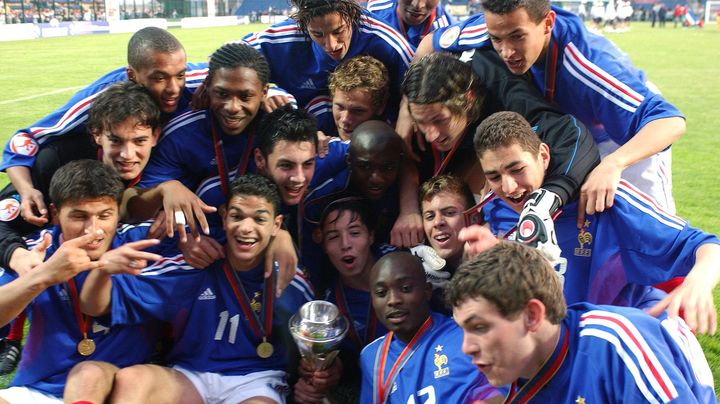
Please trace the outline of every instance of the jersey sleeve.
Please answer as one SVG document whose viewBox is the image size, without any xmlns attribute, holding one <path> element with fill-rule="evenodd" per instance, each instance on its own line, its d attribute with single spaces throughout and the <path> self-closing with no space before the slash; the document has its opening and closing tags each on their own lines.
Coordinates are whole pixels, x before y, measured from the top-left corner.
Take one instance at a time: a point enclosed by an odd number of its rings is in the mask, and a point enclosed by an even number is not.
<svg viewBox="0 0 720 404">
<path fill-rule="evenodd" d="M 662 97 L 653 85 L 647 83 L 644 73 L 633 66 L 628 57 L 605 38 L 589 34 L 586 41 L 570 42 L 563 48 L 563 64 L 569 73 L 561 77 L 569 81 L 566 85 L 576 89 L 577 98 L 572 101 L 592 112 L 596 121 L 602 123 L 608 136 L 618 144 L 624 144 L 629 140 L 648 123 L 657 119 L 673 117 L 683 117 L 682 113 L 674 106 Z"/>
<path fill-rule="evenodd" d="M 85 134 L 87 130 L 85 124 L 88 112 L 95 97 L 109 86 L 117 82 L 127 80 L 127 76 L 122 69 L 118 69 L 105 75 L 87 87 L 79 91 L 63 106 L 57 109 L 50 114 L 42 118 L 29 127 L 18 130 L 7 143 L 3 151 L 3 159 L 0 165 L 0 171 L 5 171 L 8 167 L 17 166 L 24 166 L 31 167 L 34 163 L 39 148 L 44 144 L 55 138 L 69 134 Z"/>
<path fill-rule="evenodd" d="M 692 227 L 684 220 L 659 208 L 651 198 L 622 179 L 615 196 L 615 205 L 605 213 L 611 216 L 625 265 L 628 282 L 643 284 L 653 284 L 666 281 L 674 277 L 686 276 L 695 264 L 695 253 L 700 246 L 707 243 L 720 244 L 720 240 L 715 236 Z"/>
<path fill-rule="evenodd" d="M 507 71 L 502 61 L 493 49 L 484 49 L 465 52 L 460 60 L 470 60 L 473 69 L 487 89 L 485 109 L 489 113 L 504 111 L 514 111 L 525 117 L 544 143 L 549 145 L 551 152 L 551 159 L 542 188 L 557 193 L 565 204 L 576 196 L 585 178 L 600 161 L 599 153 L 592 136 L 584 125 L 572 116 L 560 113 L 547 103 L 532 83 L 521 76 L 516 76 Z"/>
<path fill-rule="evenodd" d="M 468 50 L 475 49 L 490 45 L 488 34 L 483 13 L 478 13 L 461 22 L 454 23 L 448 26 L 439 28 L 432 33 L 432 42 L 434 50 L 440 52 L 463 52 Z"/>
<path fill-rule="evenodd" d="M 324 158 L 316 157 L 315 159 L 316 165 L 311 188 L 319 185 L 327 180 L 336 176 L 348 167 L 346 157 L 349 146 L 349 141 L 343 141 L 338 138 L 331 138 L 328 147 L 328 152 Z"/>
<path fill-rule="evenodd" d="M 154 319 L 168 321 L 172 321 L 181 310 L 194 302 L 188 298 L 199 286 L 203 274 L 201 270 L 195 270 L 183 260 L 181 255 L 173 257 L 166 257 L 143 270 L 139 276 L 123 275 L 115 275 L 112 279 L 112 292 L 111 313 L 113 325 L 124 325 L 141 324 Z"/>
</svg>

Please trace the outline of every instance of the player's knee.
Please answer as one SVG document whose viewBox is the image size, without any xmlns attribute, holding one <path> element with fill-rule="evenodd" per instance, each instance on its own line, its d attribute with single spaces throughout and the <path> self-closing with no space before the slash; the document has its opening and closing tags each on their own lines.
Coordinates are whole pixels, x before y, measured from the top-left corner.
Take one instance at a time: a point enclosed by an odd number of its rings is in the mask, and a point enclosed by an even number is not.
<svg viewBox="0 0 720 404">
<path fill-rule="evenodd" d="M 88 361 L 84 362 L 81 362 L 74 366 L 68 376 L 67 384 L 70 384 L 74 382 L 81 383 L 85 385 L 92 385 L 97 386 L 103 384 L 112 385 L 113 380 L 112 379 L 113 373 L 109 367 L 114 367 L 114 366 L 93 361 Z"/>
<path fill-rule="evenodd" d="M 149 383 L 145 383 L 152 378 L 152 374 L 146 366 L 138 365 L 140 366 L 132 366 L 121 369 L 115 374 L 115 379 L 113 389 L 115 395 L 120 394 L 121 396 L 124 392 L 131 391 L 136 391 Z M 143 381 L 143 383 L 138 383 L 139 379 Z"/>
</svg>

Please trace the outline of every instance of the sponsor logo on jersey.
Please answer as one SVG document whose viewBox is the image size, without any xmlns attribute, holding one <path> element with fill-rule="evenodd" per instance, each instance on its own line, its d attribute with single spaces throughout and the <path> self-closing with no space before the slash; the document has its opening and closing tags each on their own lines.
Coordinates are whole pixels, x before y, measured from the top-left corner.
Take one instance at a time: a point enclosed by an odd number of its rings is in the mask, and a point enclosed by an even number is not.
<svg viewBox="0 0 720 404">
<path fill-rule="evenodd" d="M 11 138 L 10 143 L 10 148 L 12 152 L 20 155 L 29 156 L 33 156 L 37 153 L 38 149 L 38 144 L 31 135 L 24 133 L 18 133 Z"/>
<path fill-rule="evenodd" d="M 19 215 L 20 209 L 20 203 L 17 199 L 13 198 L 8 198 L 0 201 L 0 221 L 8 222 L 14 220 Z"/>
<path fill-rule="evenodd" d="M 437 369 L 433 372 L 435 380 L 436 379 L 450 375 L 449 367 L 447 367 L 448 363 L 448 357 L 442 353 L 443 346 L 438 344 L 435 348 L 435 352 L 433 362 Z"/>
<path fill-rule="evenodd" d="M 461 31 L 459 26 L 452 26 L 446 30 L 441 36 L 439 40 L 439 45 L 443 48 L 447 48 L 451 46 L 455 41 L 458 37 Z"/>
<path fill-rule="evenodd" d="M 198 300 L 213 300 L 217 298 L 211 289 L 211 288 L 207 288 L 199 295 Z"/>
<path fill-rule="evenodd" d="M 577 237 L 579 244 L 579 248 L 574 248 L 574 255 L 582 257 L 591 257 L 592 251 L 590 248 L 585 248 L 585 246 L 592 244 L 593 238 L 592 234 L 587 231 L 588 227 L 590 226 L 590 222 L 586 219 L 583 226 L 580 230 Z"/>
</svg>

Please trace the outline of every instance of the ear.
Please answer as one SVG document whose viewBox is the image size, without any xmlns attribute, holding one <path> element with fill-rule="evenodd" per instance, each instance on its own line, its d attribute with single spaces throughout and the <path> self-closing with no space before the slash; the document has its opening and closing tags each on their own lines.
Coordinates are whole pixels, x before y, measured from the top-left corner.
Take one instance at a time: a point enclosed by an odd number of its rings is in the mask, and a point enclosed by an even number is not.
<svg viewBox="0 0 720 404">
<path fill-rule="evenodd" d="M 473 90 L 469 89 L 468 89 L 465 94 L 467 108 L 470 109 L 475 102 L 477 98 L 477 97 Z"/>
<path fill-rule="evenodd" d="M 374 231 L 369 231 L 369 243 L 372 247 L 372 244 L 374 244 Z"/>
<path fill-rule="evenodd" d="M 321 228 L 317 227 L 319 228 L 314 229 L 312 233 L 312 238 L 313 242 L 320 246 L 325 253 L 327 254 L 323 241 L 323 234 Z"/>
<path fill-rule="evenodd" d="M 55 225 L 59 225 L 59 212 L 55 204 L 51 203 L 50 205 L 50 209 L 52 224 Z"/>
<path fill-rule="evenodd" d="M 539 300 L 534 298 L 529 300 L 524 311 L 524 316 L 525 326 L 528 331 L 532 332 L 536 332 L 542 324 L 545 319 L 545 305 Z"/>
<path fill-rule="evenodd" d="M 227 209 L 226 204 L 221 204 L 223 205 L 219 206 L 218 211 L 222 220 L 223 226 L 223 230 L 226 230 L 226 217 Z"/>
<path fill-rule="evenodd" d="M 91 135 L 98 146 L 101 146 L 101 140 L 102 134 L 100 131 L 94 130 L 92 132 L 91 130 Z"/>
<path fill-rule="evenodd" d="M 556 17 L 556 13 L 552 10 L 551 9 L 545 17 L 543 22 L 544 24 L 544 33 L 546 34 L 550 34 L 554 26 Z"/>
<path fill-rule="evenodd" d="M 262 93 L 263 97 L 261 98 L 265 99 L 267 96 L 269 88 L 270 87 L 269 84 L 266 84 L 263 89 Z"/>
<path fill-rule="evenodd" d="M 541 143 L 539 151 L 538 157 L 542 164 L 544 170 L 547 170 L 550 160 L 550 150 L 548 145 L 544 143 Z"/>
<path fill-rule="evenodd" d="M 136 74 L 133 68 L 129 67 L 126 67 L 126 73 L 128 77 L 128 80 L 135 82 L 137 82 L 136 79 Z"/>
<path fill-rule="evenodd" d="M 161 128 L 155 128 L 152 132 L 152 143 L 151 147 L 155 147 L 156 146 L 160 136 L 161 132 Z"/>
<path fill-rule="evenodd" d="M 279 214 L 274 218 L 273 229 L 271 233 L 272 237 L 276 236 L 281 227 L 283 219 L 283 215 Z"/>
<path fill-rule="evenodd" d="M 266 170 L 266 162 L 265 158 L 259 148 L 255 148 L 254 151 L 254 160 L 259 174 L 264 175 L 266 175 L 265 168 Z"/>
</svg>

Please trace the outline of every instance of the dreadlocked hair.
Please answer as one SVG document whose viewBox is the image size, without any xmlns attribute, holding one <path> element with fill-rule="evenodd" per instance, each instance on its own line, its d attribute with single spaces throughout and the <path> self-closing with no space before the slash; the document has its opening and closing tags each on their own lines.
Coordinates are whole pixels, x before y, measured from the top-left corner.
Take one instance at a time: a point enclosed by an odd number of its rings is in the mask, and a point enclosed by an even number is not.
<svg viewBox="0 0 720 404">
<path fill-rule="evenodd" d="M 402 84 L 402 94 L 408 97 L 408 102 L 421 105 L 439 103 L 445 106 L 454 114 L 466 114 L 469 123 L 476 121 L 479 117 L 485 94 L 485 90 L 470 65 L 460 61 L 450 53 L 432 53 L 411 64 L 404 77 Z M 468 97 L 471 90 L 472 96 Z"/>
<path fill-rule="evenodd" d="M 227 43 L 219 48 L 210 56 L 208 72 L 206 83 L 210 83 L 218 69 L 223 68 L 232 69 L 240 67 L 244 67 L 255 71 L 263 86 L 269 82 L 270 72 L 269 65 L 262 55 L 251 46 L 244 43 Z"/>
<path fill-rule="evenodd" d="M 353 0 L 292 0 L 293 5 L 296 5 L 297 11 L 290 16 L 297 22 L 298 27 L 304 34 L 308 34 L 307 28 L 308 24 L 312 19 L 324 16 L 333 13 L 338 13 L 342 19 L 350 23 L 353 27 L 357 26 L 363 13 L 363 9 Z"/>
</svg>

